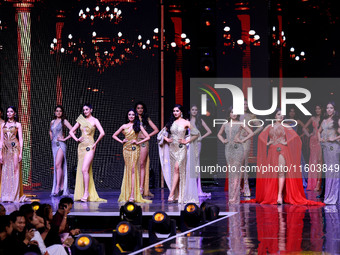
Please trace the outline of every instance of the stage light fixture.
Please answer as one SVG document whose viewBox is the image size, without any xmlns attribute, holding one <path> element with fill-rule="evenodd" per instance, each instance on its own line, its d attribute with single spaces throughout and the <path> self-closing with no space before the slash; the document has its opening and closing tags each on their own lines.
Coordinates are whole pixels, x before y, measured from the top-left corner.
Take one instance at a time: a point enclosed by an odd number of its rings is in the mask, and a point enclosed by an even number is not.
<svg viewBox="0 0 340 255">
<path fill-rule="evenodd" d="M 151 219 L 149 221 L 149 229 L 148 227 L 149 235 L 149 244 L 151 244 L 155 243 L 159 241 L 159 239 L 156 234 L 156 233 L 163 234 L 170 234 L 167 238 L 171 236 L 177 235 L 176 234 L 176 222 L 174 219 L 170 219 L 170 218 L 166 213 L 162 211 L 157 211 L 159 212 L 155 212 Z"/>
<path fill-rule="evenodd" d="M 31 205 L 34 211 L 40 210 L 39 209 L 41 204 L 39 202 L 35 201 L 31 203 Z"/>
<path fill-rule="evenodd" d="M 79 236 L 78 236 L 75 242 L 75 254 L 88 255 L 101 255 L 105 254 L 105 249 L 103 244 L 99 244 L 97 240 L 93 238 L 89 235 L 81 235 Z"/>
<path fill-rule="evenodd" d="M 142 247 L 142 230 L 139 226 L 135 226 L 129 222 L 125 221 L 123 221 L 118 224 L 116 228 L 113 232 L 114 252 L 114 254 L 124 254 L 128 252 L 136 251 Z"/>
<path fill-rule="evenodd" d="M 122 221 L 126 221 L 130 222 L 135 225 L 142 225 L 142 211 L 141 207 L 132 202 L 128 202 L 120 208 L 120 217 Z"/>
<path fill-rule="evenodd" d="M 200 207 L 201 209 L 202 218 L 203 222 L 210 221 L 217 219 L 220 211 L 219 207 L 215 205 L 210 204 L 206 202 L 203 202 Z"/>
<path fill-rule="evenodd" d="M 182 232 L 194 227 L 197 227 L 201 222 L 201 209 L 194 203 L 190 203 L 186 204 L 183 211 L 181 211 L 180 220 L 180 228 Z"/>
</svg>

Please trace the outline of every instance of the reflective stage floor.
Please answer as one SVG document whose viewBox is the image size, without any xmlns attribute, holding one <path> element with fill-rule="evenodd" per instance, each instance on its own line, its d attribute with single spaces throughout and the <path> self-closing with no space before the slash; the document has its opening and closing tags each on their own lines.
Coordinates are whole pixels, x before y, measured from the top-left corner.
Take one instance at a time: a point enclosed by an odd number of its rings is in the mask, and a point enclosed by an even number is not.
<svg viewBox="0 0 340 255">
<path fill-rule="evenodd" d="M 155 245 L 144 244 L 144 249 L 131 254 L 264 254 L 340 254 L 340 205 L 330 205 L 322 207 L 313 206 L 273 205 L 245 204 L 228 206 L 228 194 L 220 187 L 208 188 L 204 190 L 211 193 L 211 197 L 200 200 L 216 205 L 220 208 L 220 218 L 184 233 L 178 232 L 176 236 L 163 240 Z M 91 202 L 87 203 L 75 202 L 72 212 L 70 217 L 85 217 L 88 222 L 88 217 L 95 217 L 93 222 L 98 222 L 103 218 L 118 217 L 120 205 L 117 201 L 120 191 L 98 192 L 101 197 L 107 199 L 107 203 Z M 170 217 L 178 217 L 185 205 L 170 204 L 166 201 L 168 196 L 168 189 L 151 190 L 155 195 L 152 204 L 141 204 L 143 215 L 149 217 L 156 211 L 165 211 Z M 50 203 L 56 211 L 60 198 L 49 198 L 49 192 L 35 192 L 41 203 Z M 110 225 L 104 230 L 100 226 L 96 231 L 92 230 L 94 237 L 102 238 L 106 236 L 110 237 L 114 226 Z M 4 204 L 8 213 L 19 208 L 20 204 L 9 204 Z M 316 200 L 317 193 L 309 190 L 306 194 L 309 199 Z M 91 232 L 87 227 L 83 232 Z M 78 224 L 83 221 L 78 220 Z"/>
</svg>

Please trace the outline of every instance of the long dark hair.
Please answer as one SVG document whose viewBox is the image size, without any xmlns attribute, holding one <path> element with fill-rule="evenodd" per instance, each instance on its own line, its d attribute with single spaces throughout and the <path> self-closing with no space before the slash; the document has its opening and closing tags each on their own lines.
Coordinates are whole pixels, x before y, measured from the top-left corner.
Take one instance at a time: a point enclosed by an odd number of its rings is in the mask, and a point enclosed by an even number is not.
<svg viewBox="0 0 340 255">
<path fill-rule="evenodd" d="M 170 129 L 172 125 L 176 119 L 174 115 L 173 116 L 173 112 L 171 112 L 169 120 L 166 125 L 166 128 L 168 133 L 171 134 L 171 133 Z M 182 113 L 183 114 L 183 118 L 185 118 L 184 113 L 185 113 L 184 108 L 183 106 L 179 104 L 175 104 L 173 108 L 171 109 L 177 108 L 175 107 L 179 108 L 179 109 Z"/>
<path fill-rule="evenodd" d="M 227 117 L 226 115 L 228 121 L 229 123 L 231 119 L 230 114 L 233 110 L 233 108 L 231 105 L 228 109 L 227 113 Z M 238 120 L 240 120 L 240 115 L 237 115 L 236 120 L 240 121 Z"/>
<path fill-rule="evenodd" d="M 141 131 L 140 124 L 140 120 L 139 120 L 137 112 L 136 113 L 135 109 L 132 109 L 132 108 L 128 110 L 126 114 L 126 123 L 129 123 L 130 121 L 128 117 L 128 115 L 130 111 L 134 112 L 135 116 L 133 127 L 133 128 L 136 134 L 137 133 Z"/>
<path fill-rule="evenodd" d="M 199 111 L 198 110 L 198 106 L 195 104 L 193 104 L 190 109 L 189 114 L 190 118 L 189 119 L 190 121 L 192 116 L 191 114 L 191 110 L 194 106 L 195 107 L 197 108 L 197 114 L 195 118 L 196 118 L 195 123 L 197 129 L 200 130 L 201 130 L 202 126 L 202 119 Z"/>
<path fill-rule="evenodd" d="M 5 126 L 6 124 L 7 123 L 9 119 L 8 120 L 7 113 L 8 109 L 12 108 L 11 109 L 15 112 L 14 119 L 14 121 L 17 122 L 19 121 L 18 112 L 16 108 L 17 107 L 12 106 L 8 106 L 10 107 L 7 107 L 5 115 Z"/>
<path fill-rule="evenodd" d="M 337 131 L 339 127 L 338 120 L 339 122 L 339 117 L 338 113 L 336 109 L 335 102 L 331 101 L 326 104 L 326 109 L 327 107 L 327 105 L 330 104 L 332 105 L 334 109 L 334 113 L 332 118 L 333 122 L 332 128 L 336 130 Z M 325 117 L 327 120 L 328 116 L 326 110 L 325 113 Z"/>
<path fill-rule="evenodd" d="M 63 134 L 65 133 L 65 129 L 64 120 L 66 120 L 67 119 L 66 114 L 64 108 L 60 105 L 56 105 L 55 110 L 54 108 L 54 112 L 59 108 L 61 109 L 62 113 L 61 118 L 61 122 L 62 126 Z M 54 115 L 54 120 L 57 119 L 56 115 Z"/>
<path fill-rule="evenodd" d="M 143 109 L 142 118 L 143 127 L 144 126 L 148 127 L 149 125 L 149 124 L 148 120 L 149 116 L 147 112 L 147 108 L 145 104 L 141 101 L 140 101 L 136 103 L 134 107 L 136 113 L 137 111 L 137 107 L 138 105 L 142 105 Z M 139 118 L 138 114 L 135 116 L 137 116 L 139 120 Z"/>
<path fill-rule="evenodd" d="M 321 124 L 324 119 L 324 109 L 322 105 L 323 104 L 317 103 L 314 108 L 314 114 L 311 116 L 316 117 L 317 117 L 316 113 L 315 111 L 317 106 L 320 107 L 321 110 L 320 119 L 318 123 L 318 126 L 317 127 L 319 128 Z"/>
<path fill-rule="evenodd" d="M 3 109 L 4 108 L 0 107 L 0 119 L 2 119 Z"/>
</svg>

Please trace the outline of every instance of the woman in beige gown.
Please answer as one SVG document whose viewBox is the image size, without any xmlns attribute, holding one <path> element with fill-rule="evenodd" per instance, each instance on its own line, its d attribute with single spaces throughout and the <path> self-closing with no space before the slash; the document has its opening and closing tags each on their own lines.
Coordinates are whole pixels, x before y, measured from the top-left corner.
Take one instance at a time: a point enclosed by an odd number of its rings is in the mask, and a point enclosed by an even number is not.
<svg viewBox="0 0 340 255">
<path fill-rule="evenodd" d="M 95 186 L 93 178 L 92 165 L 97 143 L 103 138 L 105 134 L 103 129 L 98 119 L 94 118 L 92 114 L 93 109 L 91 104 L 85 104 L 83 107 L 83 112 L 86 118 L 82 114 L 77 118 L 77 122 L 71 130 L 70 134 L 75 141 L 79 142 L 78 149 L 78 160 L 76 180 L 74 196 L 74 200 L 77 201 L 88 202 L 86 201 L 99 202 L 106 202 L 106 200 L 99 198 Z M 80 127 L 82 134 L 79 140 L 75 135 L 75 131 Z M 100 133 L 98 140 L 94 141 L 94 134 L 97 127 Z"/>
<path fill-rule="evenodd" d="M 25 202 L 26 198 L 23 194 L 22 175 L 21 166 L 23 146 L 22 126 L 18 121 L 18 116 L 16 108 L 12 106 L 7 108 L 6 115 L 6 121 L 1 126 L 1 130 L 0 147 L 2 151 L 0 154 L 0 163 L 3 163 L 2 169 L 2 173 L 1 198 L 2 202 Z"/>
<path fill-rule="evenodd" d="M 149 187 L 150 166 L 149 147 L 149 141 L 141 143 L 139 160 L 140 162 L 140 192 L 142 196 L 153 197 L 153 194 L 150 192 Z M 146 105 L 142 102 L 137 102 L 134 108 L 138 115 L 141 124 L 145 130 L 149 126 L 154 130 L 149 134 L 150 138 L 154 135 L 156 135 L 159 131 L 156 125 L 152 121 L 148 115 Z M 145 138 L 143 132 L 139 132 L 138 137 L 139 142 Z"/>
<path fill-rule="evenodd" d="M 125 165 L 124 168 L 124 175 L 121 187 L 121 193 L 119 197 L 118 202 L 128 202 L 151 203 L 151 200 L 143 199 L 142 195 L 140 191 L 139 170 L 139 166 L 140 144 L 144 143 L 150 139 L 149 135 L 147 133 L 141 124 L 138 117 L 136 118 L 137 114 L 134 109 L 130 109 L 127 114 L 127 124 L 122 125 L 113 135 L 113 139 L 123 144 L 123 153 Z M 143 132 L 144 139 L 138 141 L 138 136 L 139 132 Z M 123 140 L 119 139 L 118 136 L 120 133 L 124 133 L 125 139 Z"/>
</svg>

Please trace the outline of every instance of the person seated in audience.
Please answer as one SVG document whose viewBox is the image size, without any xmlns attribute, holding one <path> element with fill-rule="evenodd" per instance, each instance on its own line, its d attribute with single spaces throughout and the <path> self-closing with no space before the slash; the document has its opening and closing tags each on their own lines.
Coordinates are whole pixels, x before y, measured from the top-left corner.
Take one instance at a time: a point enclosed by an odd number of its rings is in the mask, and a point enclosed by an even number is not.
<svg viewBox="0 0 340 255">
<path fill-rule="evenodd" d="M 26 223 L 24 215 L 20 212 L 18 211 L 14 211 L 9 215 L 10 217 L 10 221 L 12 222 L 13 230 L 11 234 L 11 238 L 13 238 L 13 241 L 16 245 L 16 249 L 20 252 L 17 254 L 24 254 L 27 252 L 34 252 L 38 254 L 41 254 L 38 245 L 37 247 L 37 242 L 30 240 L 33 238 L 34 234 L 34 229 L 27 229 L 26 227 Z"/>
<path fill-rule="evenodd" d="M 37 216 L 41 217 L 44 221 L 44 227 L 37 230 L 40 232 L 41 236 L 43 239 L 46 246 L 50 246 L 56 244 L 62 244 L 61 239 L 59 235 L 59 227 L 58 227 L 52 223 L 53 218 L 53 214 L 51 205 L 47 204 L 42 204 L 36 212 Z"/>
<path fill-rule="evenodd" d="M 65 197 L 60 200 L 57 211 L 53 217 L 52 224 L 58 227 L 59 229 L 59 234 L 61 238 L 62 243 L 67 247 L 71 247 L 75 239 L 74 236 L 78 235 L 80 233 L 80 229 L 70 229 L 67 219 L 67 216 L 70 212 L 73 207 L 74 203 L 72 199 L 68 197 Z"/>
<path fill-rule="evenodd" d="M 11 254 L 15 253 L 14 249 L 17 247 L 13 241 L 14 240 L 11 236 L 13 229 L 12 223 L 10 220 L 10 216 L 6 215 L 1 215 L 0 218 L 0 255 Z"/>
<path fill-rule="evenodd" d="M 0 216 L 2 216 L 6 215 L 6 211 L 5 207 L 1 204 L 0 205 Z"/>
</svg>

